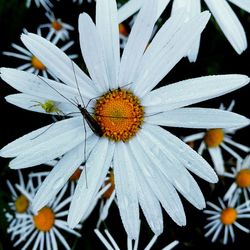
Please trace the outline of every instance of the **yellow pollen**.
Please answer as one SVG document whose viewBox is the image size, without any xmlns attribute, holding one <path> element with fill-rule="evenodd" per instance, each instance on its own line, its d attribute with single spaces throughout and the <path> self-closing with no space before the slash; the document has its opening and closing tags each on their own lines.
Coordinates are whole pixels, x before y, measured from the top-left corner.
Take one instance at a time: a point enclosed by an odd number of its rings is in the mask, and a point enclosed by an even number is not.
<svg viewBox="0 0 250 250">
<path fill-rule="evenodd" d="M 216 147 L 220 145 L 224 138 L 224 133 L 222 129 L 218 128 L 216 129 L 211 129 L 207 131 L 204 138 L 204 142 L 206 143 L 207 147 L 211 148 L 212 147 Z"/>
<path fill-rule="evenodd" d="M 63 26 L 62 25 L 61 23 L 57 21 L 53 21 L 51 24 L 53 28 L 57 31 L 61 30 Z"/>
<path fill-rule="evenodd" d="M 237 217 L 237 211 L 233 208 L 228 207 L 230 208 L 224 208 L 226 209 L 222 210 L 220 220 L 221 218 L 221 222 L 225 225 L 229 225 L 232 224 L 236 221 Z"/>
<path fill-rule="evenodd" d="M 109 179 L 105 181 L 105 185 L 108 185 L 110 183 L 111 185 L 109 189 L 103 194 L 103 198 L 107 199 L 110 198 L 110 197 L 112 194 L 115 187 L 114 176 L 114 174 L 112 170 L 109 175 Z"/>
<path fill-rule="evenodd" d="M 94 109 L 94 115 L 97 122 L 100 126 L 102 130 L 104 136 L 112 140 L 117 141 L 127 141 L 135 136 L 143 122 L 144 116 L 144 112 L 143 108 L 140 104 L 140 99 L 131 92 L 127 90 L 117 89 L 106 93 L 96 101 L 96 105 Z"/>
<path fill-rule="evenodd" d="M 124 24 L 120 23 L 119 26 L 119 33 L 127 37 L 128 36 L 128 32 L 126 26 Z"/>
<path fill-rule="evenodd" d="M 46 67 L 44 65 L 37 57 L 33 56 L 32 55 L 31 62 L 32 66 L 36 69 L 41 70 L 45 70 Z"/>
<path fill-rule="evenodd" d="M 236 177 L 236 182 L 238 186 L 242 188 L 246 188 L 250 187 L 250 169 L 243 169 L 239 171 Z"/>
<path fill-rule="evenodd" d="M 27 198 L 23 195 L 21 195 L 16 199 L 15 204 L 16 211 L 19 213 L 23 213 L 26 212 L 29 206 L 29 202 Z"/>
<path fill-rule="evenodd" d="M 80 177 L 82 170 L 79 168 L 71 175 L 70 180 L 73 181 L 77 181 Z"/>
<path fill-rule="evenodd" d="M 36 228 L 40 231 L 46 232 L 50 230 L 53 226 L 55 221 L 55 215 L 51 208 L 47 207 L 45 207 L 40 210 L 39 211 L 33 218 L 34 224 Z"/>
</svg>

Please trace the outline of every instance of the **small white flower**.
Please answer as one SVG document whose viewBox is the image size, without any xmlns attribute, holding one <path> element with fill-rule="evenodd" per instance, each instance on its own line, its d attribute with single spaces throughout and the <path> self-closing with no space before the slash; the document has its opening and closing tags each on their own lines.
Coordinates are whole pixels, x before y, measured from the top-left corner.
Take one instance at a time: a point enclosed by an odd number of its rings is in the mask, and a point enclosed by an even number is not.
<svg viewBox="0 0 250 250">
<path fill-rule="evenodd" d="M 16 235 L 16 231 L 12 229 L 20 225 L 25 222 L 26 219 L 25 214 L 31 212 L 30 203 L 27 197 L 14 187 L 9 180 L 7 180 L 7 184 L 11 193 L 12 199 L 12 201 L 8 203 L 9 208 L 11 209 L 14 214 L 14 218 L 11 213 L 5 212 L 6 217 L 8 222 L 10 223 L 7 232 L 11 234 L 11 240 L 13 240 Z M 23 176 L 20 170 L 18 170 L 19 180 L 19 186 L 28 193 L 34 191 L 31 182 L 27 182 L 27 186 L 24 181 Z"/>
<path fill-rule="evenodd" d="M 219 26 L 229 42 L 237 53 L 240 54 L 247 48 L 247 41 L 245 32 L 243 27 L 233 10 L 230 6 L 228 2 L 231 2 L 246 11 L 250 13 L 250 1 L 246 0 L 204 0 L 209 9 L 212 13 Z M 173 0 L 172 11 L 171 15 L 173 15 L 182 9 L 186 12 L 186 17 L 182 20 L 185 22 L 194 16 L 201 12 L 201 0 Z M 122 22 L 130 16 L 137 12 L 141 7 L 145 1 L 143 0 L 130 0 L 120 8 L 118 12 L 119 22 Z M 200 37 L 198 37 L 192 48 L 188 51 L 187 55 L 191 63 L 192 62 L 196 61 L 199 49 L 200 43 Z M 158 13 L 157 17 L 159 17 L 166 7 L 169 4 L 170 0 L 157 0 L 158 4 Z"/>
<path fill-rule="evenodd" d="M 124 246 L 121 248 L 120 248 L 115 240 L 106 228 L 104 231 L 105 234 L 107 238 L 106 240 L 104 234 L 101 233 L 99 229 L 95 229 L 94 231 L 105 247 L 109 250 L 116 250 L 125 249 Z M 139 240 L 139 235 L 133 244 L 132 240 L 128 237 L 127 240 L 127 250 L 138 250 Z M 147 245 L 143 249 L 145 250 L 150 250 L 155 243 L 158 237 L 159 236 L 155 235 L 153 237 Z M 174 248 L 179 242 L 176 240 L 174 241 L 162 249 L 163 250 L 170 250 Z M 142 247 L 140 245 L 140 249 L 142 249 Z"/>
<path fill-rule="evenodd" d="M 202 141 L 198 149 L 198 154 L 203 154 L 204 150 L 207 149 L 210 155 L 215 168 L 216 172 L 220 175 L 224 174 L 225 170 L 224 165 L 225 165 L 221 148 L 227 152 L 237 159 L 241 159 L 237 152 L 236 152 L 229 146 L 233 146 L 245 152 L 249 152 L 250 148 L 232 140 L 230 135 L 236 132 L 239 128 L 226 128 L 225 129 L 219 128 L 215 128 L 205 131 L 207 132 L 202 132 L 191 135 L 183 138 L 183 142 L 193 142 L 197 140 L 202 140 Z M 227 110 L 231 112 L 234 105 L 234 101 L 233 100 L 231 104 Z M 220 109 L 224 110 L 225 108 L 221 104 Z"/>
<path fill-rule="evenodd" d="M 25 72 L 7 68 L 1 68 L 1 78 L 22 93 L 10 96 L 5 99 L 16 105 L 30 110 L 30 103 L 38 98 L 44 98 L 62 104 L 60 109 L 65 115 L 71 109 L 71 114 L 65 119 L 34 131 L 18 139 L 1 149 L 0 153 L 1 157 L 13 157 L 9 167 L 16 169 L 38 165 L 64 155 L 54 167 L 38 191 L 32 204 L 36 211 L 42 208 L 53 198 L 79 166 L 86 160 L 85 168 L 80 177 L 69 209 L 68 222 L 72 229 L 85 216 L 98 193 L 110 167 L 113 165 L 118 205 L 122 221 L 130 239 L 137 239 L 139 230 L 139 206 L 140 206 L 153 232 L 158 235 L 163 231 L 163 219 L 161 205 L 178 225 L 182 226 L 186 224 L 186 216 L 178 192 L 197 208 L 202 210 L 205 206 L 205 201 L 202 193 L 190 171 L 207 181 L 213 183 L 218 181 L 218 177 L 208 163 L 185 143 L 160 126 L 192 128 L 228 128 L 248 125 L 250 120 L 240 115 L 222 110 L 202 108 L 184 108 L 189 105 L 219 96 L 249 84 L 249 78 L 244 75 L 231 75 L 209 76 L 186 80 L 155 89 L 154 88 L 177 63 L 182 59 L 208 22 L 210 15 L 206 10 L 183 25 L 182 14 L 173 16 L 161 28 L 147 47 L 156 19 L 157 6 L 155 0 L 148 0 L 140 12 L 130 33 L 127 44 L 120 59 L 119 35 L 116 0 L 103 1 L 99 0 L 96 3 L 96 25 L 86 13 L 80 14 L 79 21 L 80 44 L 90 78 L 58 48 L 43 38 L 34 34 L 23 34 L 21 38 L 25 44 L 63 83 L 50 80 Z M 75 103 L 88 104 L 88 119 L 83 120 L 83 115 L 87 116 L 85 109 L 76 107 Z M 85 125 L 92 121 L 91 127 Z"/>
<path fill-rule="evenodd" d="M 48 40 L 55 44 L 60 40 L 64 41 L 69 39 L 69 31 L 75 30 L 74 29 L 74 27 L 64 22 L 60 19 L 56 18 L 53 12 L 52 13 L 51 11 L 46 13 L 47 18 L 49 19 L 50 23 L 44 24 L 39 25 L 38 30 L 38 32 L 42 33 L 42 30 L 45 29 L 47 33 L 46 38 Z M 48 28 L 48 32 L 47 30 Z"/>
<path fill-rule="evenodd" d="M 233 242 L 235 239 L 234 226 L 249 234 L 250 230 L 243 226 L 238 222 L 238 219 L 250 218 L 250 210 L 249 201 L 237 206 L 236 205 L 236 199 L 232 199 L 228 201 L 226 206 L 220 197 L 219 199 L 220 206 L 215 205 L 214 203 L 208 202 L 206 203 L 213 209 L 207 209 L 203 211 L 210 216 L 206 219 L 210 221 L 205 227 L 207 230 L 205 237 L 209 237 L 213 233 L 212 242 L 216 241 L 221 231 L 224 231 L 223 244 L 227 244 L 229 236 L 230 236 Z"/>
<path fill-rule="evenodd" d="M 63 230 L 78 237 L 82 236 L 78 232 L 68 227 L 67 223 L 64 219 L 68 212 L 67 206 L 68 206 L 72 198 L 73 197 L 68 197 L 65 199 L 62 198 L 66 195 L 67 185 L 65 185 L 56 197 L 46 206 L 41 209 L 35 214 L 31 209 L 23 214 L 23 221 L 14 225 L 10 224 L 9 231 L 11 231 L 15 237 L 19 237 L 19 239 L 15 240 L 14 247 L 22 243 L 23 245 L 22 250 L 26 249 L 32 245 L 32 250 L 41 249 L 58 249 L 58 241 L 66 249 L 70 249 L 70 248 L 64 237 L 59 230 Z M 28 201 L 30 203 L 33 199 L 35 191 L 41 182 L 41 178 L 47 175 L 43 172 L 33 176 L 28 181 L 30 188 L 30 193 L 28 189 L 23 189 L 21 185 L 16 185 L 19 190 Z M 82 225 L 79 225 L 75 228 L 80 229 Z M 33 178 L 37 178 L 36 182 Z"/>
<path fill-rule="evenodd" d="M 232 172 L 231 173 L 225 172 L 223 175 L 230 178 L 234 180 L 232 184 L 229 188 L 224 197 L 224 200 L 228 200 L 237 195 L 238 199 L 239 197 L 240 199 L 242 192 L 244 197 L 245 201 L 249 201 L 250 183 L 250 155 L 249 155 L 243 160 L 239 159 L 237 162 L 237 166 L 232 168 Z"/>
<path fill-rule="evenodd" d="M 19 52 L 10 52 L 4 51 L 3 53 L 4 55 L 14 57 L 25 61 L 25 63 L 18 67 L 17 68 L 17 69 L 22 70 L 24 70 L 28 72 L 36 74 L 36 75 L 41 74 L 48 79 L 48 75 L 51 75 L 54 79 L 58 79 L 53 72 L 48 69 L 37 57 L 33 55 L 30 51 L 23 47 L 12 42 L 11 46 Z M 69 42 L 68 42 L 60 48 L 64 52 L 70 48 L 74 43 L 75 42 L 71 41 Z M 74 59 L 78 57 L 76 54 L 71 54 L 73 55 L 67 55 L 72 59 Z M 58 41 L 57 41 L 52 42 L 56 45 Z"/>
<path fill-rule="evenodd" d="M 53 6 L 53 5 L 50 0 L 34 0 L 33 3 L 34 1 L 37 7 L 43 6 L 47 11 L 51 11 L 50 10 Z M 26 3 L 27 8 L 29 8 L 31 4 L 31 1 L 33 0 L 27 0 Z"/>
</svg>

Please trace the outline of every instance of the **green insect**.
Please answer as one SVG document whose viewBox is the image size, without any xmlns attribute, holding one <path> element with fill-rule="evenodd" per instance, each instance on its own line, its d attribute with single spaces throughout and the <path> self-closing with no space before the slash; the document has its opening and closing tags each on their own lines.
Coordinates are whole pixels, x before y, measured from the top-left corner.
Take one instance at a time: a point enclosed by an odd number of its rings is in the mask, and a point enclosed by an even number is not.
<svg viewBox="0 0 250 250">
<path fill-rule="evenodd" d="M 55 114 L 59 115 L 64 113 L 59 109 L 54 101 L 50 100 L 46 100 L 44 103 L 37 101 L 35 102 L 38 104 L 33 105 L 33 107 L 36 106 L 40 106 L 45 112 L 50 114 L 51 113 L 57 113 Z"/>
</svg>

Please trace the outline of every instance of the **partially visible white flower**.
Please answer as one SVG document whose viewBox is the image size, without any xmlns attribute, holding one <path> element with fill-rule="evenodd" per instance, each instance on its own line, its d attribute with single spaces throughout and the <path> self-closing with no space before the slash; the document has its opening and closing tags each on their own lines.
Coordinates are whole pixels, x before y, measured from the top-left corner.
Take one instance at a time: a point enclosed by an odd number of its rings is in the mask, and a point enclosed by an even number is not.
<svg viewBox="0 0 250 250">
<path fill-rule="evenodd" d="M 210 222 L 205 226 L 206 231 L 205 238 L 213 234 L 212 243 L 216 241 L 220 233 L 223 231 L 223 244 L 228 244 L 228 239 L 230 236 L 233 242 L 235 239 L 234 227 L 235 227 L 249 234 L 250 230 L 239 223 L 238 219 L 250 218 L 250 210 L 249 201 L 237 206 L 236 205 L 237 199 L 232 199 L 227 202 L 227 205 L 223 202 L 221 198 L 219 198 L 219 202 L 220 206 L 210 202 L 206 204 L 212 208 L 204 210 L 204 213 L 210 216 L 206 219 Z"/>
<path fill-rule="evenodd" d="M 43 6 L 47 11 L 51 11 L 50 10 L 53 6 L 53 5 L 50 0 L 34 0 L 33 3 L 34 1 L 37 7 Z M 31 4 L 31 1 L 33 0 L 27 0 L 26 2 L 26 6 L 29 8 Z"/>
<path fill-rule="evenodd" d="M 108 229 L 105 229 L 104 231 L 105 235 L 102 233 L 101 233 L 99 229 L 95 229 L 94 231 L 100 240 L 106 248 L 106 249 L 111 250 L 118 250 L 123 249 L 132 250 L 142 249 L 142 248 L 143 247 L 138 248 L 139 242 L 139 235 L 137 238 L 134 242 L 134 244 L 132 241 L 128 236 L 127 241 L 127 247 L 124 247 L 124 245 L 120 248 L 115 240 L 109 232 Z M 153 237 L 147 245 L 143 248 L 145 250 L 149 250 L 152 248 L 156 241 L 158 237 L 159 236 L 155 235 Z M 176 240 L 174 241 L 162 249 L 163 250 L 170 250 L 174 248 L 179 242 Z M 106 234 L 107 240 L 105 237 Z"/>
<path fill-rule="evenodd" d="M 17 68 L 17 69 L 26 71 L 37 75 L 43 74 L 41 75 L 47 78 L 48 78 L 50 74 L 55 80 L 59 80 L 58 79 L 53 72 L 48 69 L 42 62 L 27 49 L 21 46 L 14 43 L 12 43 L 11 45 L 15 50 L 16 48 L 17 52 L 10 52 L 4 51 L 3 53 L 4 55 L 14 57 L 25 61 L 25 63 L 18 67 Z M 65 52 L 66 51 L 75 43 L 73 41 L 69 41 L 64 45 L 60 47 L 61 50 Z M 78 57 L 78 55 L 74 54 L 70 55 L 69 56 L 68 54 L 69 58 L 74 59 Z M 56 45 L 58 41 L 57 41 L 52 42 Z"/>
<path fill-rule="evenodd" d="M 243 27 L 233 10 L 228 3 L 229 2 L 233 3 L 244 10 L 250 13 L 250 1 L 246 0 L 204 0 L 217 22 L 222 31 L 236 52 L 240 55 L 247 47 L 247 41 L 245 32 Z M 181 9 L 185 11 L 186 17 L 182 20 L 185 22 L 194 16 L 201 12 L 201 4 L 200 0 L 173 0 L 172 11 L 171 15 L 173 15 Z M 122 22 L 132 15 L 136 13 L 141 7 L 145 1 L 143 0 L 130 0 L 119 9 L 118 12 L 119 22 Z M 200 37 L 198 37 L 192 48 L 188 51 L 187 55 L 191 63 L 192 62 L 196 61 L 199 49 L 200 43 Z M 157 17 L 159 17 L 162 13 L 168 4 L 169 4 L 170 0 L 155 0 L 158 1 L 158 13 Z"/>
<path fill-rule="evenodd" d="M 66 196 L 67 185 L 65 185 L 55 198 L 46 206 L 41 209 L 36 213 L 31 210 L 30 212 L 23 215 L 24 218 L 22 222 L 11 226 L 9 230 L 13 231 L 16 237 L 19 237 L 19 239 L 15 240 L 14 247 L 22 243 L 24 244 L 22 250 L 26 249 L 32 245 L 32 250 L 41 249 L 58 249 L 58 241 L 66 249 L 71 249 L 64 237 L 61 233 L 60 230 L 66 231 L 67 232 L 78 237 L 82 236 L 78 232 L 70 228 L 69 227 L 65 219 L 68 213 L 68 209 L 67 207 L 71 201 L 71 197 L 64 198 L 65 194 Z M 32 177 L 29 181 L 33 187 L 33 191 L 30 193 L 19 185 L 16 186 L 22 194 L 26 196 L 30 203 L 32 201 L 34 196 L 34 187 L 41 181 L 34 183 L 34 177 L 42 176 L 43 178 L 44 174 L 44 173 Z M 80 229 L 82 225 L 78 224 L 76 229 Z"/>
<path fill-rule="evenodd" d="M 223 175 L 230 178 L 234 180 L 234 181 L 229 188 L 224 197 L 224 200 L 228 200 L 235 196 L 236 195 L 239 199 L 243 193 L 244 198 L 246 202 L 247 201 L 249 200 L 250 187 L 250 155 L 249 155 L 243 160 L 239 159 L 238 161 L 237 159 L 237 166 L 232 168 L 232 173 L 226 172 Z"/>
<path fill-rule="evenodd" d="M 51 12 L 46 12 L 45 16 L 46 15 L 50 22 L 50 23 L 38 25 L 38 32 L 42 32 L 43 29 L 46 29 L 46 39 L 50 41 L 55 44 L 60 40 L 64 41 L 69 39 L 69 31 L 73 31 L 74 29 L 74 27 L 64 22 L 59 18 L 56 18 L 53 12 L 49 11 Z M 48 28 L 48 32 L 47 30 Z"/>
<path fill-rule="evenodd" d="M 10 181 L 8 180 L 7 179 L 7 184 L 11 193 L 12 199 L 12 201 L 8 203 L 8 205 L 10 209 L 14 214 L 14 215 L 6 211 L 5 214 L 6 217 L 8 222 L 10 223 L 8 227 L 7 232 L 11 234 L 11 240 L 13 240 L 17 233 L 16 232 L 16 231 L 12 229 L 24 223 L 26 219 L 25 215 L 26 213 L 30 213 L 31 211 L 31 205 L 29 200 L 26 196 L 25 194 L 20 193 L 20 191 L 16 189 L 16 187 L 12 185 Z M 18 170 L 19 180 L 19 186 L 28 193 L 33 192 L 34 192 L 34 190 L 32 186 L 30 181 L 28 181 L 26 185 L 23 178 L 23 176 L 20 170 Z"/>
<path fill-rule="evenodd" d="M 202 141 L 198 149 L 198 154 L 203 154 L 204 150 L 207 149 L 210 155 L 216 171 L 220 176 L 225 172 L 223 155 L 221 149 L 225 150 L 227 152 L 237 159 L 242 159 L 237 152 L 227 145 L 233 146 L 245 152 L 249 152 L 250 148 L 246 146 L 236 142 L 232 140 L 230 134 L 236 133 L 236 131 L 241 128 L 237 128 L 224 128 L 226 129 L 218 128 L 214 128 L 209 130 L 184 137 L 183 140 L 185 142 L 193 142 L 197 140 L 202 140 Z M 234 105 L 234 101 L 232 101 L 230 106 L 228 107 L 227 111 L 232 111 Z M 221 104 L 220 109 L 224 110 L 225 108 Z"/>
</svg>

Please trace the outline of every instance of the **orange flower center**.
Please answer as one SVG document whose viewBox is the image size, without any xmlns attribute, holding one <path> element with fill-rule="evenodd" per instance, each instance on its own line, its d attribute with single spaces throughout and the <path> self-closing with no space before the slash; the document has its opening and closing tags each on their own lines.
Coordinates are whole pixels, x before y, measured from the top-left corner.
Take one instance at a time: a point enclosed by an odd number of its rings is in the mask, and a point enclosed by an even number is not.
<svg viewBox="0 0 250 250">
<path fill-rule="evenodd" d="M 46 67 L 42 63 L 37 57 L 33 56 L 32 55 L 31 62 L 32 66 L 36 69 L 41 70 L 45 70 Z"/>
<path fill-rule="evenodd" d="M 239 187 L 244 188 L 250 187 L 250 169 L 241 169 L 243 170 L 239 171 L 236 177 L 236 182 Z"/>
<path fill-rule="evenodd" d="M 27 198 L 23 195 L 21 195 L 16 199 L 15 204 L 16 211 L 19 213 L 23 213 L 26 212 L 29 206 L 29 202 Z"/>
<path fill-rule="evenodd" d="M 80 177 L 82 170 L 79 168 L 71 175 L 70 180 L 73 181 L 77 181 Z"/>
<path fill-rule="evenodd" d="M 112 194 L 115 187 L 114 176 L 114 174 L 112 170 L 109 175 L 109 179 L 105 181 L 105 185 L 108 185 L 110 183 L 111 185 L 109 189 L 103 194 L 103 198 L 107 199 L 110 198 L 110 197 Z"/>
<path fill-rule="evenodd" d="M 222 129 L 218 128 L 216 129 L 212 129 L 208 130 L 206 134 L 205 135 L 204 140 L 207 146 L 210 147 L 216 147 L 220 145 L 224 138 L 224 133 Z"/>
<path fill-rule="evenodd" d="M 128 36 L 128 32 L 127 29 L 124 24 L 120 23 L 119 26 L 119 33 L 125 36 Z"/>
<path fill-rule="evenodd" d="M 143 122 L 144 116 L 144 112 L 143 108 L 140 104 L 139 98 L 137 97 L 131 92 L 127 90 L 117 89 L 108 92 L 98 99 L 95 106 L 94 115 L 97 122 L 100 126 L 103 132 L 103 135 L 108 138 L 115 141 L 127 141 L 136 135 L 141 126 Z"/>
<path fill-rule="evenodd" d="M 53 21 L 51 24 L 53 28 L 57 31 L 61 30 L 63 26 L 62 25 L 61 23 L 57 21 Z"/>
<path fill-rule="evenodd" d="M 39 211 L 33 218 L 34 223 L 36 228 L 41 231 L 46 232 L 50 230 L 53 226 L 55 221 L 55 215 L 51 208 L 47 207 L 45 207 L 40 210 Z"/>
<path fill-rule="evenodd" d="M 237 217 L 237 211 L 233 208 L 227 208 L 223 210 L 222 209 L 220 220 L 221 218 L 221 222 L 225 225 L 229 225 L 232 224 L 236 221 Z"/>
</svg>

